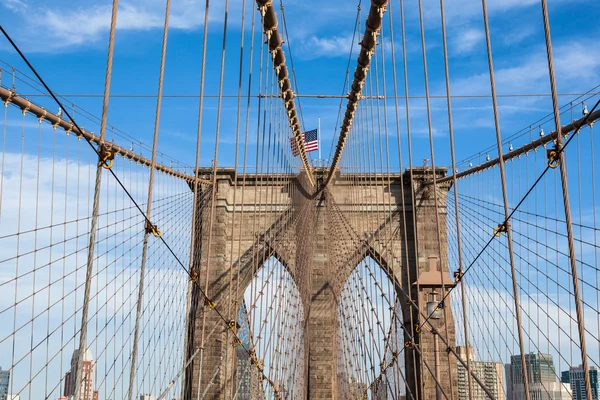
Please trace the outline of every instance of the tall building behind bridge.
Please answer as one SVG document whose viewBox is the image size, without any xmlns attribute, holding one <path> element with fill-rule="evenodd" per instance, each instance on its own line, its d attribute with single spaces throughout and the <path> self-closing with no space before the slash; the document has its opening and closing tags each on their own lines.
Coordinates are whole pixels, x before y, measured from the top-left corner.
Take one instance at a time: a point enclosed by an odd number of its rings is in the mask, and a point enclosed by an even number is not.
<svg viewBox="0 0 600 400">
<path fill-rule="evenodd" d="M 552 355 L 541 353 L 530 353 L 525 355 L 525 360 L 529 385 L 529 393 L 531 399 L 542 400 L 563 400 L 572 399 L 571 390 L 565 384 L 558 381 L 553 361 Z M 507 400 L 524 400 L 525 396 L 524 383 L 521 360 L 521 354 L 511 356 L 511 363 L 506 365 L 507 383 Z"/>
<path fill-rule="evenodd" d="M 505 395 L 503 371 L 502 363 L 486 361 L 476 361 L 473 347 L 457 346 L 456 350 L 460 358 L 465 362 L 469 361 L 471 370 L 486 387 L 489 392 L 497 399 L 504 399 Z M 460 362 L 457 363 L 458 381 L 458 398 L 461 400 L 466 399 L 470 399 L 469 395 L 468 370 Z M 472 400 L 482 400 L 490 398 L 483 389 L 473 378 L 472 383 Z"/>
<path fill-rule="evenodd" d="M 7 400 L 9 387 L 10 377 L 10 370 L 3 370 L 0 366 L 0 400 Z"/>
<path fill-rule="evenodd" d="M 585 385 L 583 370 L 582 364 L 576 367 L 570 367 L 570 369 L 561 373 L 561 382 L 568 385 L 572 392 L 573 400 L 586 400 Z M 593 366 L 589 368 L 589 374 L 593 400 L 599 400 L 600 387 L 599 382 L 598 369 Z"/>
<path fill-rule="evenodd" d="M 79 393 L 79 398 L 75 399 L 77 380 L 79 352 L 77 348 L 73 353 L 71 361 L 71 370 L 65 375 L 64 392 L 64 396 L 71 400 L 98 400 L 98 393 L 95 389 L 94 381 L 95 379 L 95 364 L 90 350 L 86 349 L 83 357 L 82 376 L 80 382 L 81 387 Z"/>
</svg>

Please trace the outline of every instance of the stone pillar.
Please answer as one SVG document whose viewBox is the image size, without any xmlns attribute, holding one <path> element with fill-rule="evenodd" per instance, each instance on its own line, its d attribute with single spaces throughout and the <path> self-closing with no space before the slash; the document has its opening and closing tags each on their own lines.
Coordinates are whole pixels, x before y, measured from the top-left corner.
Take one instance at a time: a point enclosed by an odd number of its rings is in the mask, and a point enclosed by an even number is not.
<svg viewBox="0 0 600 400">
<path fill-rule="evenodd" d="M 320 203 L 316 211 L 316 216 L 311 271 L 311 301 L 308 319 L 308 351 L 309 355 L 308 364 L 308 398 L 317 400 L 324 399 L 336 399 L 337 385 L 336 381 L 337 375 L 337 307 L 330 284 L 329 264 L 325 224 L 325 210 L 324 203 Z"/>
<path fill-rule="evenodd" d="M 413 322 L 419 322 L 420 332 L 415 341 L 422 354 L 422 359 L 416 353 L 418 361 L 417 372 L 420 398 L 425 399 L 435 399 L 436 395 L 434 342 L 436 333 L 438 335 L 440 374 L 437 378 L 449 399 L 454 392 L 454 398 L 457 398 L 457 368 L 455 358 L 447 353 L 448 346 L 455 347 L 455 332 L 454 321 L 450 305 L 450 298 L 446 299 L 441 319 L 429 319 L 433 328 L 427 323 L 423 325 L 425 318 L 421 315 L 428 315 L 427 302 L 433 299 L 431 293 L 436 291 L 438 301 L 443 297 L 442 278 L 446 293 L 453 284 L 448 267 L 446 224 L 446 198 L 449 188 L 447 184 L 437 188 L 439 218 L 441 233 L 441 250 L 439 245 L 435 201 L 432 180 L 432 168 L 413 169 L 413 186 L 416 196 L 411 212 L 416 212 L 416 222 L 417 240 L 409 244 L 411 254 L 409 262 L 411 273 L 413 299 L 418 299 L 420 314 L 413 310 Z M 416 349 L 410 349 L 406 354 L 407 376 L 414 376 L 412 361 L 414 356 L 408 354 Z M 446 168 L 436 168 L 437 177 L 445 176 Z M 409 172 L 405 172 L 405 183 L 410 184 Z M 419 279 L 419 290 L 417 291 L 416 279 Z M 412 214 L 410 220 L 412 226 Z M 411 190 L 409 185 L 406 189 Z"/>
</svg>

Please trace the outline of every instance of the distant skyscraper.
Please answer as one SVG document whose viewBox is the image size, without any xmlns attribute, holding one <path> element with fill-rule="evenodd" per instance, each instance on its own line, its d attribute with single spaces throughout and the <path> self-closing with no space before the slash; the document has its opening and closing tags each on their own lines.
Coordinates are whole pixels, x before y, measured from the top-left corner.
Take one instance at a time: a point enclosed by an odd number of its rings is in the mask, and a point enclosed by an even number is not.
<svg viewBox="0 0 600 400">
<path fill-rule="evenodd" d="M 535 353 L 530 353 L 525 355 L 525 359 L 529 385 L 530 398 L 538 400 L 561 400 L 571 399 L 571 392 L 565 384 L 558 382 L 551 354 Z M 507 381 L 507 400 L 521 400 L 525 399 L 525 395 L 523 374 L 521 362 L 521 355 L 511 356 L 511 363 L 506 365 Z"/>
<path fill-rule="evenodd" d="M 64 395 L 70 400 L 98 400 L 98 392 L 94 390 L 95 368 L 95 363 L 93 360 L 92 355 L 89 349 L 85 351 L 83 359 L 81 386 L 78 399 L 74 398 L 76 390 L 76 386 L 78 367 L 79 350 L 77 348 L 72 355 L 70 371 L 65 375 Z"/>
<path fill-rule="evenodd" d="M 142 394 L 141 396 L 140 394 L 139 400 L 155 400 L 157 399 L 153 396 L 149 394 Z"/>
<path fill-rule="evenodd" d="M 0 366 L 0 400 L 7 400 L 9 387 L 10 377 L 10 371 L 8 370 L 3 370 Z"/>
<path fill-rule="evenodd" d="M 586 400 L 585 385 L 583 370 L 582 365 L 576 367 L 572 367 L 567 371 L 562 371 L 561 382 L 569 385 L 573 395 L 573 400 Z M 593 400 L 598 400 L 600 391 L 598 371 L 596 367 L 589 367 L 589 373 Z"/>
<path fill-rule="evenodd" d="M 497 399 L 505 399 L 504 389 L 503 368 L 502 363 L 495 362 L 479 361 L 475 360 L 473 347 L 457 346 L 456 349 L 459 357 L 465 362 L 469 359 L 471 370 L 486 387 L 491 394 Z M 469 399 L 468 370 L 460 363 L 457 363 L 458 381 L 458 400 Z M 479 384 L 473 378 L 472 383 L 472 398 L 475 400 L 483 400 L 489 398 Z"/>
</svg>

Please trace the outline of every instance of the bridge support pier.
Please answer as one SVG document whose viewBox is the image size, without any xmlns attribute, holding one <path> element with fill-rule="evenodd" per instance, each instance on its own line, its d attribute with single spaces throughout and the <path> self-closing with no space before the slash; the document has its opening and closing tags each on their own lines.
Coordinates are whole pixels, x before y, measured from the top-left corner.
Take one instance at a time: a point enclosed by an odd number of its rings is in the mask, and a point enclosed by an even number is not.
<svg viewBox="0 0 600 400">
<path fill-rule="evenodd" d="M 400 197 L 400 175 L 393 175 L 389 183 L 382 177 L 366 180 L 358 188 L 355 181 L 340 176 L 329 186 L 327 196 L 314 196 L 299 179 L 290 178 L 293 185 L 284 184 L 281 179 L 262 178 L 265 182 L 247 179 L 244 198 L 237 192 L 237 205 L 232 204 L 233 192 L 242 186 L 235 184 L 233 170 L 218 170 L 211 231 L 209 227 L 211 206 L 203 207 L 197 238 L 199 277 L 203 289 L 208 269 L 208 295 L 220 311 L 234 310 L 227 318 L 236 320 L 245 289 L 266 260 L 273 255 L 283 264 L 297 286 L 304 310 L 304 388 L 306 399 L 342 399 L 344 391 L 343 373 L 338 375 L 338 299 L 346 281 L 358 263 L 370 255 L 386 271 L 396 288 L 396 295 L 400 300 L 405 330 L 411 333 L 411 324 L 423 324 L 432 291 L 437 290 L 439 299 L 443 294 L 439 284 L 444 275 L 446 291 L 452 283 L 449 277 L 445 228 L 445 198 L 448 187 L 439 187 L 441 201 L 438 205 L 443 233 L 440 247 L 437 236 L 436 208 L 430 186 L 431 170 L 415 169 L 413 187 L 416 194 L 414 207 L 411 202 L 409 173 L 404 174 L 404 202 Z M 207 400 L 231 399 L 234 395 L 238 355 L 223 322 L 212 309 L 206 308 L 206 318 L 202 313 L 204 298 L 192 292 L 191 299 L 188 353 L 201 346 L 201 331 L 205 332 L 202 354 L 202 374 L 200 374 L 200 357 L 195 358 L 185 379 L 184 400 L 195 400 L 205 392 Z M 447 300 L 445 317 L 430 321 L 439 337 L 439 349 L 436 357 L 433 333 L 428 323 L 420 327 L 421 332 L 414 337 L 415 347 L 402 350 L 405 363 L 404 374 L 409 391 L 421 399 L 436 398 L 436 358 L 439 360 L 437 379 L 448 398 L 457 397 L 456 360 L 445 351 L 450 346 L 455 346 L 454 320 Z M 403 203 L 406 213 L 408 249 L 404 249 L 404 229 L 401 212 Z M 407 298 L 408 292 L 419 305 L 418 311 L 411 307 Z M 267 194 L 278 200 L 274 203 L 259 199 Z M 237 297 L 230 295 L 230 287 L 239 287 Z M 413 211 L 415 215 L 417 238 L 413 233 Z M 262 387 L 258 369 L 254 380 Z M 337 232 L 336 242 L 332 243 L 332 232 Z M 413 340 L 407 332 L 404 341 Z M 278 238 L 270 243 L 265 237 Z M 366 389 L 372 382 L 362 382 Z M 236 272 L 230 282 L 232 268 Z M 245 205 L 242 217 L 240 204 Z M 442 169 L 435 172 L 442 176 Z"/>
</svg>

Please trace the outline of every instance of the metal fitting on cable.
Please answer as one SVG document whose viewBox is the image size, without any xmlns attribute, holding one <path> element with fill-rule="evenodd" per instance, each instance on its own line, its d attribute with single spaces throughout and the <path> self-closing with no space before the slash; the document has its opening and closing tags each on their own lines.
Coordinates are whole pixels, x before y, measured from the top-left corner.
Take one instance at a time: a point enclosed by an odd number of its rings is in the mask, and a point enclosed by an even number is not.
<svg viewBox="0 0 600 400">
<path fill-rule="evenodd" d="M 499 224 L 494 230 L 494 236 L 499 237 L 500 237 L 503 232 L 507 232 L 507 223 L 503 223 L 505 224 Z"/>
<path fill-rule="evenodd" d="M 213 301 L 207 298 L 206 299 L 205 304 L 210 308 L 212 309 L 216 309 L 216 303 Z"/>
<path fill-rule="evenodd" d="M 559 147 L 555 145 L 554 149 L 548 149 L 547 151 L 548 165 L 549 168 L 554 169 L 558 167 L 559 166 L 560 158 L 560 151 L 562 151 L 561 147 Z"/>
<path fill-rule="evenodd" d="M 99 156 L 100 162 L 103 168 L 108 169 L 112 168 L 113 164 L 114 157 L 114 153 L 108 149 L 106 145 L 102 144 L 99 148 Z M 43 119 L 43 116 L 39 117 Z"/>
<path fill-rule="evenodd" d="M 463 277 L 464 273 L 458 270 L 456 272 L 455 270 L 453 275 L 454 279 L 454 282 L 457 283 L 461 281 Z"/>
<path fill-rule="evenodd" d="M 16 94 L 17 93 L 13 90 L 11 90 L 10 89 L 9 94 L 5 99 L 4 102 L 4 106 L 7 107 L 8 107 L 9 103 L 11 103 L 12 99 Z"/>
<path fill-rule="evenodd" d="M 150 234 L 151 233 L 154 237 L 158 238 L 162 236 L 162 232 L 159 230 L 157 225 L 152 224 L 148 221 L 146 221 L 145 229 L 146 233 Z M 111 160 L 110 166 L 104 168 L 109 168 L 113 165 Z"/>
</svg>

